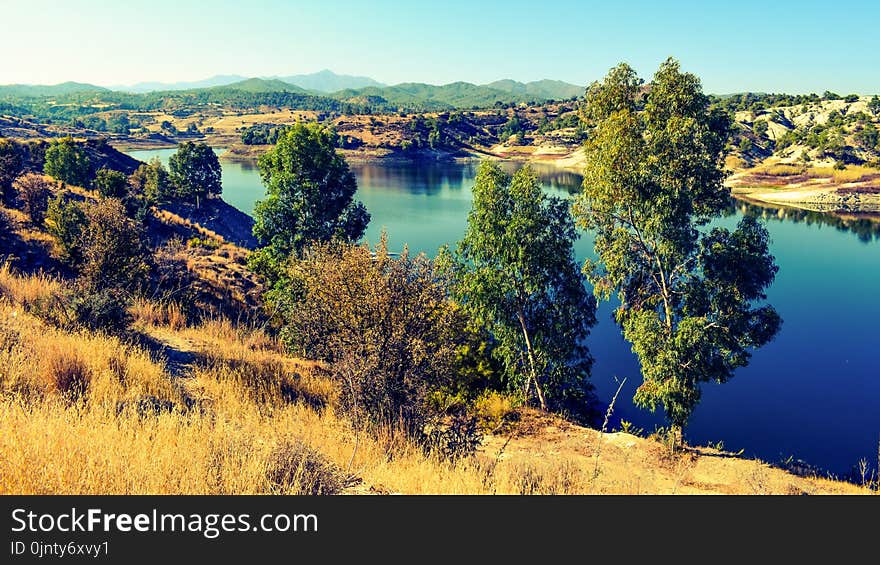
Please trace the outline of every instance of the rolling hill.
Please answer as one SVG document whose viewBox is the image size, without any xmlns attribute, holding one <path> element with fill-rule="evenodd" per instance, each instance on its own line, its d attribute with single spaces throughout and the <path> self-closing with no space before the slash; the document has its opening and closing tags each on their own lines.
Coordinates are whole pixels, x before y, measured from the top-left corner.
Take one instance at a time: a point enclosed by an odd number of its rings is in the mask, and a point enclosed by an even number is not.
<svg viewBox="0 0 880 565">
<path fill-rule="evenodd" d="M 327 69 L 315 73 L 276 77 L 272 77 L 307 90 L 322 93 L 331 93 L 349 89 L 356 89 L 368 87 L 384 87 L 385 85 L 371 78 L 363 76 L 343 75 L 337 74 Z"/>
<path fill-rule="evenodd" d="M 234 90 L 252 93 L 290 92 L 303 93 L 307 93 L 304 89 L 289 83 L 276 79 L 251 78 L 230 84 L 213 87 L 209 90 Z"/>
<path fill-rule="evenodd" d="M 122 85 L 114 86 L 112 90 L 135 93 L 144 93 L 158 91 L 166 91 L 187 90 L 223 86 L 245 80 L 247 77 L 236 75 L 218 75 L 203 80 L 195 81 L 186 81 L 169 83 L 161 82 L 142 82 L 131 85 Z"/>
<path fill-rule="evenodd" d="M 563 100 L 579 96 L 584 93 L 585 87 L 575 85 L 562 81 L 546 79 L 527 83 L 506 79 L 490 83 L 484 86 L 497 90 L 519 95 L 541 99 Z"/>
<path fill-rule="evenodd" d="M 109 89 L 91 84 L 74 82 L 70 81 L 54 85 L 28 85 L 22 84 L 0 85 L 0 97 L 42 97 L 59 96 L 87 92 L 109 92 Z"/>
</svg>

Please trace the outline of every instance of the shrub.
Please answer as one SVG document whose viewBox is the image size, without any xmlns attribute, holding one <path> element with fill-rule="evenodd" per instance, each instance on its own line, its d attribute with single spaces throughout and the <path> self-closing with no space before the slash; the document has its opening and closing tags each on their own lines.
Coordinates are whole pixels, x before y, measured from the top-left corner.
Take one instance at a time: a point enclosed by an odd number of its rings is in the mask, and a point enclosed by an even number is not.
<svg viewBox="0 0 880 565">
<path fill-rule="evenodd" d="M 344 487 L 343 475 L 338 467 L 327 459 L 319 452 L 300 440 L 283 442 L 275 448 L 269 458 L 266 474 L 268 481 L 275 491 L 286 494 L 303 495 L 332 495 L 340 493 Z"/>
<path fill-rule="evenodd" d="M 128 179 L 124 173 L 115 170 L 104 168 L 97 170 L 94 186 L 101 196 L 111 198 L 122 198 L 126 196 Z"/>
<path fill-rule="evenodd" d="M 143 246 L 143 228 L 127 216 L 124 207 L 118 199 L 105 199 L 88 208 L 86 212 L 88 223 L 82 235 L 83 247 L 83 263 L 80 274 L 84 285 L 91 289 L 113 288 L 120 289 L 142 285 L 150 271 L 148 250 Z"/>
<path fill-rule="evenodd" d="M 450 423 L 436 426 L 424 433 L 422 443 L 426 453 L 438 456 L 443 459 L 453 461 L 472 455 L 483 440 L 478 428 L 477 418 L 455 417 Z"/>
<path fill-rule="evenodd" d="M 132 320 L 131 316 L 127 310 L 127 303 L 121 295 L 110 290 L 103 289 L 95 291 L 86 290 L 73 296 L 70 302 L 70 319 L 73 324 L 95 331 L 102 331 L 108 333 L 122 333 L 128 328 Z"/>
<path fill-rule="evenodd" d="M 15 178 L 19 176 L 22 171 L 23 165 L 23 161 L 21 148 L 15 142 L 5 139 L 0 139 L 0 198 L 6 199 L 9 191 Z"/>
<path fill-rule="evenodd" d="M 494 391 L 487 391 L 478 397 L 474 404 L 474 411 L 481 427 L 486 430 L 491 431 L 495 431 L 501 428 L 504 423 L 512 419 L 515 414 L 515 408 L 513 400 L 510 396 Z"/>
<path fill-rule="evenodd" d="M 69 400 L 74 401 L 81 399 L 86 394 L 92 377 L 90 368 L 77 350 L 59 343 L 44 351 L 43 366 L 43 376 L 47 391 L 57 393 Z"/>
<path fill-rule="evenodd" d="M 428 416 L 428 392 L 450 385 L 463 330 L 463 320 L 457 309 L 447 300 L 447 283 L 439 274 L 434 262 L 422 255 L 412 258 L 406 252 L 398 259 L 390 257 L 383 237 L 373 254 L 368 247 L 343 244 L 321 244 L 311 248 L 303 259 L 295 261 L 290 270 L 290 282 L 281 295 L 278 304 L 282 311 L 283 324 L 282 337 L 292 352 L 329 363 L 334 376 L 341 382 L 343 405 L 357 420 L 400 426 L 418 435 Z"/>
<path fill-rule="evenodd" d="M 37 225 L 42 223 L 47 209 L 49 197 L 51 193 L 50 184 L 43 176 L 38 174 L 28 173 L 18 178 L 12 183 L 22 210 L 26 213 L 32 222 Z"/>
<path fill-rule="evenodd" d="M 82 262 L 82 234 L 86 227 L 88 221 L 82 205 L 60 194 L 49 202 L 45 219 L 48 231 L 54 236 L 60 250 L 61 259 L 70 265 L 75 266 Z"/>
</svg>

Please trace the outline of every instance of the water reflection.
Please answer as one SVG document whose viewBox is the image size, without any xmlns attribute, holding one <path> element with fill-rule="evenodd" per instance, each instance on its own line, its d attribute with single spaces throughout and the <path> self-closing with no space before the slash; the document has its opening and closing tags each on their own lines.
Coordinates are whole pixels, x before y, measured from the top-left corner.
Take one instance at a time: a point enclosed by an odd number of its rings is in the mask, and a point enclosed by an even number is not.
<svg viewBox="0 0 880 565">
<path fill-rule="evenodd" d="M 770 221 L 801 223 L 808 225 L 828 225 L 839 231 L 853 233 L 858 239 L 864 243 L 880 240 L 880 214 L 871 214 L 820 212 L 764 203 L 736 199 L 732 199 L 728 214 L 732 215 L 738 212 L 761 218 Z"/>
<path fill-rule="evenodd" d="M 447 190 L 459 191 L 471 187 L 479 166 L 478 161 L 455 162 L 431 161 L 368 162 L 351 162 L 350 167 L 358 179 L 359 186 L 364 188 L 377 187 L 417 194 L 434 195 Z M 579 191 L 584 177 L 580 174 L 545 164 L 530 164 L 542 184 L 552 190 L 573 194 Z M 524 163 L 511 161 L 499 161 L 500 168 L 511 174 L 522 167 Z"/>
<path fill-rule="evenodd" d="M 473 163 L 454 164 L 432 161 L 423 162 L 352 162 L 350 168 L 357 178 L 360 188 L 381 187 L 387 190 L 402 191 L 414 194 L 434 195 L 447 190 L 461 190 L 467 179 L 473 178 L 476 173 L 477 165 Z"/>
</svg>

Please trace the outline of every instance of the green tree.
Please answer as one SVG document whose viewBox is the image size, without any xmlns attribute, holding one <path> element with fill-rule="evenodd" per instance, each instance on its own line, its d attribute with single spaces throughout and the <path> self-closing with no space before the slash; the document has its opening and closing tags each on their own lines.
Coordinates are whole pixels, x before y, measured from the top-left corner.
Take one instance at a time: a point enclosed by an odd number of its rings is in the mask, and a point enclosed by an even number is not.
<svg viewBox="0 0 880 565">
<path fill-rule="evenodd" d="M 875 151 L 880 150 L 880 133 L 873 123 L 867 123 L 860 131 L 856 133 L 854 137 L 856 141 L 860 146 L 869 151 Z"/>
<path fill-rule="evenodd" d="M 128 179 L 124 173 L 103 167 L 96 172 L 96 176 L 93 184 L 95 188 L 102 197 L 117 198 L 122 198 L 126 196 Z"/>
<path fill-rule="evenodd" d="M 155 204 L 174 196 L 174 188 L 171 182 L 169 174 L 162 164 L 160 159 L 156 157 L 149 162 L 141 165 L 129 178 L 130 191 L 133 196 L 142 199 L 151 204 Z"/>
<path fill-rule="evenodd" d="M 588 90 L 586 101 L 589 136 L 585 149 L 587 159 L 583 187 L 575 212 L 580 225 L 595 232 L 595 250 L 599 260 L 584 265 L 598 297 L 608 300 L 615 291 L 621 303 L 614 316 L 640 361 L 643 381 L 635 393 L 635 404 L 652 410 L 661 403 L 669 421 L 679 434 L 700 400 L 701 382 L 726 382 L 737 368 L 747 365 L 752 350 L 769 342 L 776 334 L 782 321 L 772 306 L 755 304 L 765 298 L 764 291 L 773 281 L 777 268 L 768 250 L 768 231 L 752 217 L 744 217 L 733 232 L 724 228 L 700 229 L 723 211 L 731 195 L 723 183 L 722 159 L 731 124 L 725 112 L 711 110 L 697 77 L 680 71 L 678 63 L 671 59 L 663 63 L 655 75 L 646 98 L 642 96 L 641 81 L 629 66 L 621 64 Z"/>
<path fill-rule="evenodd" d="M 66 137 L 52 143 L 50 147 L 46 150 L 45 157 L 44 172 L 54 178 L 67 184 L 84 187 L 88 187 L 91 180 L 90 160 L 84 150 L 70 137 Z"/>
<path fill-rule="evenodd" d="M 880 98 L 875 94 L 868 103 L 867 106 L 870 111 L 875 115 L 880 115 Z"/>
<path fill-rule="evenodd" d="M 313 242 L 337 239 L 348 242 L 357 242 L 362 236 L 371 217 L 362 203 L 353 199 L 358 185 L 344 158 L 336 150 L 336 137 L 333 131 L 317 123 L 298 123 L 280 135 L 275 147 L 259 158 L 260 175 L 267 189 L 267 198 L 256 203 L 254 234 L 264 247 L 251 255 L 250 266 L 274 282 L 283 278 L 282 265 L 289 256 L 300 254 L 306 246 Z"/>
<path fill-rule="evenodd" d="M 523 167 L 512 177 L 501 170 L 496 163 L 485 162 L 480 167 L 473 192 L 474 200 L 466 232 L 454 255 L 445 250 L 441 251 L 456 277 L 455 296 L 474 320 L 487 329 L 497 343 L 496 351 L 503 359 L 508 387 L 529 399 L 535 396 L 543 409 L 566 410 L 574 414 L 587 414 L 590 400 L 588 378 L 592 361 L 584 341 L 595 322 L 596 301 L 585 289 L 585 279 L 575 261 L 573 247 L 577 233 L 567 200 L 545 195 L 536 176 L 529 167 Z"/>
<path fill-rule="evenodd" d="M 192 201 L 209 196 L 220 195 L 222 191 L 221 176 L 221 167 L 219 160 L 211 147 L 204 143 L 185 142 L 178 145 L 177 152 L 169 158 L 170 179 L 176 190 L 176 195 L 183 200 Z"/>
<path fill-rule="evenodd" d="M 60 193 L 49 202 L 45 220 L 49 233 L 53 235 L 60 250 L 61 259 L 73 267 L 81 264 L 83 257 L 82 248 L 83 244 L 82 235 L 87 225 L 88 220 L 81 204 Z"/>
<path fill-rule="evenodd" d="M 765 137 L 767 134 L 769 128 L 768 124 L 766 120 L 756 120 L 753 125 L 753 130 L 755 134 L 759 137 Z"/>
<path fill-rule="evenodd" d="M 83 229 L 81 238 L 83 262 L 80 271 L 80 279 L 86 289 L 93 291 L 110 288 L 127 290 L 141 285 L 150 273 L 150 255 L 144 244 L 144 235 L 142 227 L 128 216 L 122 202 L 113 198 L 106 198 L 86 208 L 87 224 Z"/>
<path fill-rule="evenodd" d="M 22 172 L 24 163 L 21 148 L 14 141 L 6 139 L 0 139 L 0 198 L 7 198 L 13 182 Z"/>
</svg>

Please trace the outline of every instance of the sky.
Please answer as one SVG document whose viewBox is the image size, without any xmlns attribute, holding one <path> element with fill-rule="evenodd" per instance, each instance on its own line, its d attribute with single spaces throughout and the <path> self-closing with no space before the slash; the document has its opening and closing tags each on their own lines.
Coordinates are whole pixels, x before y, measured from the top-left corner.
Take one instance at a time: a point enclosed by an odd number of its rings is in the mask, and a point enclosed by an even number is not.
<svg viewBox="0 0 880 565">
<path fill-rule="evenodd" d="M 0 0 L 0 83 L 53 84 L 70 80 L 108 86 L 150 81 L 172 82 L 198 80 L 221 74 L 280 76 L 313 72 L 327 68 L 339 73 L 369 76 L 384 83 L 415 82 L 442 84 L 459 80 L 481 84 L 504 78 L 527 81 L 549 78 L 584 85 L 603 77 L 611 67 L 624 60 L 648 79 L 663 59 L 672 56 L 701 78 L 706 92 L 719 94 L 747 91 L 802 93 L 830 90 L 840 93 L 880 93 L 880 3 L 876 0 L 769 2 L 752 0 L 691 2 L 679 1 L 627 2 L 615 0 L 600 2 L 561 0 L 539 2 L 462 0 L 427 1 L 153 0 Z"/>
</svg>

